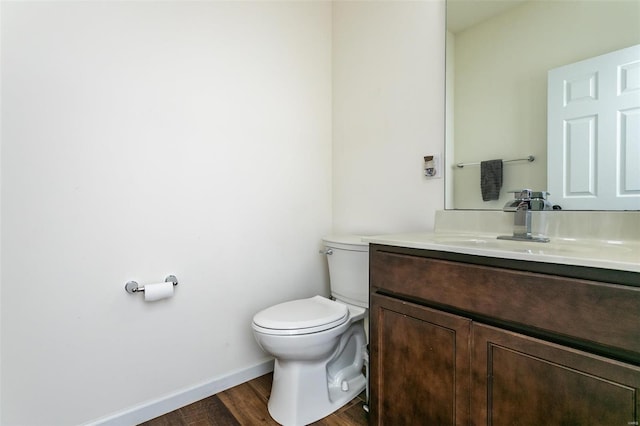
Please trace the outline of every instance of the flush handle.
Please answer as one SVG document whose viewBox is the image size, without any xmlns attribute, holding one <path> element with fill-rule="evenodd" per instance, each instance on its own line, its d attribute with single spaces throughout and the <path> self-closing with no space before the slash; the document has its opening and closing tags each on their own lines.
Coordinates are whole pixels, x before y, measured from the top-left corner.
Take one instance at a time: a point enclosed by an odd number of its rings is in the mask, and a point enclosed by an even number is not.
<svg viewBox="0 0 640 426">
<path fill-rule="evenodd" d="M 320 254 L 331 255 L 333 254 L 333 250 L 331 248 L 327 248 L 319 251 Z"/>
</svg>

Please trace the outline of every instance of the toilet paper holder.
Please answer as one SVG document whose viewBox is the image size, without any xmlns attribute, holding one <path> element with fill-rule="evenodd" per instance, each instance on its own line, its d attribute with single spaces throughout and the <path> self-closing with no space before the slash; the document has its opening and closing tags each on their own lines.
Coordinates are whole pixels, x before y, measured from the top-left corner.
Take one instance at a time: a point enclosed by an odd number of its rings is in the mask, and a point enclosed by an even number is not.
<svg viewBox="0 0 640 426">
<path fill-rule="evenodd" d="M 138 292 L 144 292 L 145 289 L 144 286 L 139 286 L 139 284 L 135 281 L 128 281 L 125 286 L 125 290 L 129 293 L 132 294 Z M 178 285 L 178 281 L 175 275 L 170 275 L 165 278 L 165 282 L 172 282 L 174 286 Z"/>
</svg>

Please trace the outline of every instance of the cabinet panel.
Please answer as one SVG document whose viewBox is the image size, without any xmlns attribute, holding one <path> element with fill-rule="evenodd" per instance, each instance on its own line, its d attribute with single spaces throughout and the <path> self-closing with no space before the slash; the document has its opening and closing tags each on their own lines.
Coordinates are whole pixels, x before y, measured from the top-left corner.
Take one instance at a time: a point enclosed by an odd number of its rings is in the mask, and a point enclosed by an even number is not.
<svg viewBox="0 0 640 426">
<path fill-rule="evenodd" d="M 409 303 L 374 294 L 371 298 L 371 386 L 373 390 L 371 397 L 371 424 L 402 425 L 421 424 L 444 425 L 467 425 L 469 416 L 469 340 L 470 320 Z"/>
<path fill-rule="evenodd" d="M 370 281 L 372 290 L 383 289 L 388 292 L 451 307 L 471 314 L 476 314 L 554 334 L 609 348 L 618 348 L 625 352 L 625 358 L 640 359 L 640 328 L 637 323 L 640 310 L 640 288 L 571 278 L 441 260 L 384 251 L 384 247 L 372 246 L 370 262 Z"/>
<path fill-rule="evenodd" d="M 484 425 L 530 425 L 553 424 L 582 425 L 631 425 L 638 421 L 640 381 L 640 368 L 508 331 L 474 323 L 472 330 L 472 381 L 471 416 L 473 424 Z"/>
</svg>

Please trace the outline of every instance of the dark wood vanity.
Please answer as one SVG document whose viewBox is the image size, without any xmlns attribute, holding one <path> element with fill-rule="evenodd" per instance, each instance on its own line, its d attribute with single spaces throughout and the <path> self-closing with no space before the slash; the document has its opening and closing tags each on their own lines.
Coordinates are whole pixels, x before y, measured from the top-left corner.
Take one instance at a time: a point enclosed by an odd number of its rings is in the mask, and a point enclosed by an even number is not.
<svg viewBox="0 0 640 426">
<path fill-rule="evenodd" d="M 640 273 L 506 259 L 428 250 L 370 244 L 370 278 L 371 424 L 400 425 L 637 425 L 640 413 Z"/>
</svg>

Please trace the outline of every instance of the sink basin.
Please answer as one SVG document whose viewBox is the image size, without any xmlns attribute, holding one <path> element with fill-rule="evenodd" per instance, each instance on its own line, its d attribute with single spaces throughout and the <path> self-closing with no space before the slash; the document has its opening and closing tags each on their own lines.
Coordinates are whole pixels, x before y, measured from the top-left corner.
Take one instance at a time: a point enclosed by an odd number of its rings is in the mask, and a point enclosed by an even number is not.
<svg viewBox="0 0 640 426">
<path fill-rule="evenodd" d="M 557 255 L 580 254 L 584 255 L 594 253 L 614 255 L 632 251 L 632 248 L 618 242 L 607 242 L 599 241 L 596 243 L 587 240 L 583 241 L 557 238 L 545 243 L 530 241 L 503 240 L 493 236 L 478 236 L 447 234 L 443 235 L 434 234 L 433 242 L 437 244 L 457 246 L 491 250 L 512 251 L 537 254 Z"/>
</svg>

